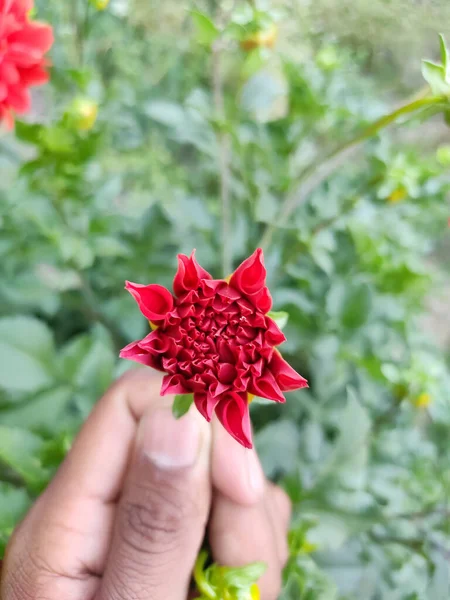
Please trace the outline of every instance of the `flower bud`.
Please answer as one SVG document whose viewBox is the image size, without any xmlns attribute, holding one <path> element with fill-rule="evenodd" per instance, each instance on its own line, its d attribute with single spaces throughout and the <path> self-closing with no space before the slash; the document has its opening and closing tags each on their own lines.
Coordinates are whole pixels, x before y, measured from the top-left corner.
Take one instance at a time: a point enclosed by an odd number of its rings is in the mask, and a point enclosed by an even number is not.
<svg viewBox="0 0 450 600">
<path fill-rule="evenodd" d="M 88 98 L 81 97 L 76 99 L 75 99 L 68 111 L 69 118 L 74 127 L 79 131 L 90 131 L 94 126 L 97 119 L 98 111 L 98 105 L 95 101 Z"/>
<path fill-rule="evenodd" d="M 424 392 L 424 393 L 419 394 L 418 396 L 413 399 L 413 405 L 417 408 L 425 408 L 429 406 L 431 402 L 431 398 L 430 394 Z"/>
<path fill-rule="evenodd" d="M 91 5 L 96 9 L 100 11 L 104 10 L 108 7 L 110 0 L 90 0 Z"/>
<path fill-rule="evenodd" d="M 257 48 L 274 48 L 278 35 L 278 29 L 275 24 L 271 24 L 268 28 L 262 29 L 251 34 L 244 38 L 240 43 L 241 48 L 245 51 L 250 51 Z"/>
<path fill-rule="evenodd" d="M 442 145 L 437 149 L 436 154 L 436 158 L 439 163 L 443 166 L 449 166 L 450 164 L 450 145 Z"/>
</svg>

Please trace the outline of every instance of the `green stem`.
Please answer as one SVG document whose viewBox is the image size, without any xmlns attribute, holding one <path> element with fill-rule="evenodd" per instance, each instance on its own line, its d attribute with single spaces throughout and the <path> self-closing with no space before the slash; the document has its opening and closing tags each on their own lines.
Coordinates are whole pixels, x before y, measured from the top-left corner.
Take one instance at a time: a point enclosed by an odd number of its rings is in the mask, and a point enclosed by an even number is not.
<svg viewBox="0 0 450 600">
<path fill-rule="evenodd" d="M 208 555 L 206 551 L 201 551 L 196 561 L 194 569 L 194 579 L 197 587 L 204 597 L 213 600 L 217 597 L 214 589 L 208 582 L 205 577 L 204 572 L 204 568 Z"/>
<path fill-rule="evenodd" d="M 421 109 L 444 102 L 448 102 L 448 99 L 442 96 L 427 96 L 415 95 L 414 99 L 401 106 L 390 113 L 379 118 L 354 137 L 340 145 L 332 151 L 322 160 L 311 165 L 301 173 L 297 187 L 285 200 L 281 207 L 278 217 L 268 226 L 261 239 L 260 244 L 261 248 L 268 248 L 276 228 L 284 227 L 298 206 L 304 202 L 313 190 L 325 181 L 331 175 L 367 140 L 402 116 L 414 113 Z"/>
</svg>

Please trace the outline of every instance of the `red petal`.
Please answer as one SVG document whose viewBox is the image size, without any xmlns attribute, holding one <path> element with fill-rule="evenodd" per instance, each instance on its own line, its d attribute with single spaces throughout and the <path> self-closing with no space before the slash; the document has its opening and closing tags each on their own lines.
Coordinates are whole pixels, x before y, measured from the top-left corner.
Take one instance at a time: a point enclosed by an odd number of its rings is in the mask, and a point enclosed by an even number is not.
<svg viewBox="0 0 450 600">
<path fill-rule="evenodd" d="M 9 36 L 8 42 L 12 46 L 26 47 L 33 51 L 38 50 L 41 56 L 49 51 L 54 41 L 53 31 L 52 27 L 46 24 L 35 22 L 28 22 L 23 28 Z"/>
<path fill-rule="evenodd" d="M 291 391 L 309 387 L 307 380 L 298 374 L 282 357 L 279 352 L 275 351 L 269 366 L 270 369 L 278 383 L 282 391 Z"/>
<path fill-rule="evenodd" d="M 230 280 L 230 286 L 234 287 L 246 295 L 252 295 L 261 291 L 265 284 L 266 274 L 263 257 L 263 250 L 258 249 L 240 265 L 233 274 Z"/>
<path fill-rule="evenodd" d="M 160 393 L 162 397 L 163 396 L 169 394 L 186 394 L 191 392 L 186 385 L 186 381 L 182 375 L 177 374 L 175 375 L 166 375 L 163 380 Z"/>
<path fill-rule="evenodd" d="M 178 296 L 190 290 L 198 289 L 201 280 L 208 279 L 212 279 L 212 276 L 198 264 L 195 258 L 195 249 L 189 258 L 188 256 L 181 254 L 178 255 L 178 269 L 174 279 L 173 285 L 174 293 Z"/>
<path fill-rule="evenodd" d="M 246 448 L 252 448 L 252 436 L 248 400 L 247 393 L 241 394 L 233 392 L 226 395 L 219 403 L 216 407 L 216 413 L 219 420 L 230 435 Z"/>
<path fill-rule="evenodd" d="M 152 355 L 147 352 L 140 347 L 140 341 L 135 341 L 128 345 L 120 351 L 120 357 L 125 359 L 132 360 L 136 362 L 153 368 L 159 370 L 163 370 L 160 365 L 159 358 Z"/>
<path fill-rule="evenodd" d="M 264 286 L 261 291 L 253 296 L 249 296 L 249 300 L 253 303 L 255 307 L 265 314 L 271 310 L 272 304 L 272 298 L 268 288 Z"/>
<path fill-rule="evenodd" d="M 27 85 L 40 85 L 48 82 L 49 78 L 49 73 L 41 66 L 37 65 L 32 67 L 20 70 L 20 77 L 22 84 Z"/>
<path fill-rule="evenodd" d="M 220 398 L 214 397 L 207 393 L 194 393 L 194 401 L 196 406 L 200 413 L 208 422 L 211 421 L 212 416 L 215 408 Z"/>
<path fill-rule="evenodd" d="M 1 81 L 8 86 L 17 84 L 20 80 L 19 72 L 15 64 L 9 61 L 5 60 L 0 65 L 0 81 Z"/>
<path fill-rule="evenodd" d="M 286 341 L 286 337 L 276 323 L 270 318 L 266 316 L 266 326 L 267 328 L 265 334 L 265 341 L 272 346 L 276 346 Z"/>
<path fill-rule="evenodd" d="M 9 109 L 8 107 L 0 105 L 0 125 L 4 122 L 7 129 L 10 130 L 14 127 L 14 119 L 13 115 Z"/>
<path fill-rule="evenodd" d="M 267 368 L 259 378 L 254 378 L 250 381 L 248 391 L 253 394 L 263 398 L 270 399 L 282 403 L 286 401 L 279 386 L 274 376 L 270 370 Z"/>
<path fill-rule="evenodd" d="M 7 102 L 14 111 L 18 113 L 24 113 L 30 110 L 31 104 L 31 98 L 29 93 L 27 89 L 18 85 L 9 88 Z"/>
<path fill-rule="evenodd" d="M 173 298 L 171 292 L 164 287 L 157 284 L 153 284 L 147 285 L 137 284 L 127 281 L 125 287 L 132 295 L 138 304 L 143 315 L 152 322 L 157 322 L 163 320 L 167 313 L 171 311 L 173 307 Z"/>
</svg>

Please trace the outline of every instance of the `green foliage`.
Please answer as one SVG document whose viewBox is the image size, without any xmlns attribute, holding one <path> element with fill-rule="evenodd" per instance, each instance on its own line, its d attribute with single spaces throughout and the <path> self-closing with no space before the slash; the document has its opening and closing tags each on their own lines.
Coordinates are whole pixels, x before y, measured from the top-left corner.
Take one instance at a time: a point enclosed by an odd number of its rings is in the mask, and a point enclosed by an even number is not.
<svg viewBox="0 0 450 600">
<path fill-rule="evenodd" d="M 193 402 L 193 394 L 183 394 L 179 395 L 176 395 L 173 402 L 172 407 L 172 411 L 175 418 L 179 419 L 188 412 Z"/>
<path fill-rule="evenodd" d="M 269 229 L 274 235 L 265 250 L 276 320 L 288 336 L 282 352 L 310 383 L 310 389 L 291 394 L 285 406 L 252 402 L 256 444 L 268 475 L 286 488 L 295 503 L 283 600 L 435 600 L 448 597 L 450 465 L 450 379 L 447 347 L 436 347 L 434 337 L 450 340 L 447 309 L 433 332 L 424 325 L 423 311 L 448 285 L 448 151 L 436 151 L 434 124 L 421 122 L 432 112 L 450 110 L 447 103 L 423 105 L 419 120 L 412 111 L 390 112 L 402 102 L 388 99 L 380 83 L 388 73 L 371 73 L 366 54 L 355 52 L 355 40 L 343 31 L 339 45 L 318 26 L 308 36 L 301 7 L 287 2 L 237 3 L 233 14 L 213 15 L 207 3 L 163 2 L 149 10 L 146 0 L 115 2 L 74 25 L 70 2 L 40 1 L 37 16 L 55 25 L 57 42 L 52 52 L 52 83 L 35 94 L 35 112 L 0 142 L 0 555 L 16 523 L 50 479 L 96 400 L 129 365 L 117 359 L 119 348 L 149 331 L 122 285 L 126 279 L 171 285 L 178 253 L 196 249 L 200 262 L 218 277 L 221 273 L 221 191 L 225 175 L 231 200 L 230 256 L 234 266 L 256 248 Z M 436 94 L 447 95 L 448 63 L 443 44 L 441 64 L 425 63 L 424 75 Z M 279 32 L 276 48 L 254 36 L 276 22 Z M 230 585 L 248 587 L 259 575 L 230 571 Z M 188 409 L 191 401 L 182 397 L 174 405 L 179 416 Z M 225 142 L 229 168 L 226 174 L 218 158 Z M 411 61 L 405 72 L 420 78 L 420 64 Z M 296 205 L 286 220 L 280 219 L 287 202 Z M 383 127 L 403 119 L 395 134 Z M 251 52 L 240 44 L 253 35 Z M 366 3 L 364 9 L 372 14 L 378 3 Z M 324 5 L 307 3 L 311 13 Z M 342 29 L 352 21 L 339 18 Z"/>
<path fill-rule="evenodd" d="M 256 583 L 267 569 L 265 563 L 255 563 L 249 564 L 243 567 L 226 567 L 215 564 L 205 567 L 207 560 L 207 553 L 204 551 L 200 552 L 195 566 L 194 577 L 198 590 L 202 594 L 196 600 L 259 600 L 260 596 Z"/>
</svg>

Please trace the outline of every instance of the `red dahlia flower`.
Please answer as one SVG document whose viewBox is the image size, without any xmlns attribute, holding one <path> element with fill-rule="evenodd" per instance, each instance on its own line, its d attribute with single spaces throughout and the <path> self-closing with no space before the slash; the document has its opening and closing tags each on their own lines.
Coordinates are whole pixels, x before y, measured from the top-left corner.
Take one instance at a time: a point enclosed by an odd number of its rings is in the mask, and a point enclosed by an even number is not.
<svg viewBox="0 0 450 600">
<path fill-rule="evenodd" d="M 50 79 L 46 69 L 45 53 L 51 48 L 53 41 L 53 34 L 51 26 L 31 21 L 28 16 L 29 11 L 33 8 L 33 0 L 0 0 L 0 122 L 4 120 L 9 128 L 14 122 L 14 113 L 26 113 L 30 108 L 31 101 L 28 87 L 45 83 Z"/>
<path fill-rule="evenodd" d="M 209 421 L 214 411 L 226 430 L 245 447 L 252 448 L 249 403 L 254 395 L 280 402 L 286 402 L 282 392 L 307 387 L 307 382 L 283 359 L 276 347 L 287 339 L 268 313 L 272 304 L 270 293 L 265 284 L 266 276 L 262 250 L 258 249 L 226 280 L 214 280 L 197 262 L 193 252 L 191 256 L 178 255 L 179 266 L 173 282 L 174 295 L 166 288 L 156 284 L 144 285 L 126 282 L 126 288 L 136 300 L 143 315 L 150 321 L 153 331 L 143 339 L 130 344 L 121 351 L 121 356 L 165 372 L 160 394 L 192 394 L 199 412 Z"/>
</svg>

